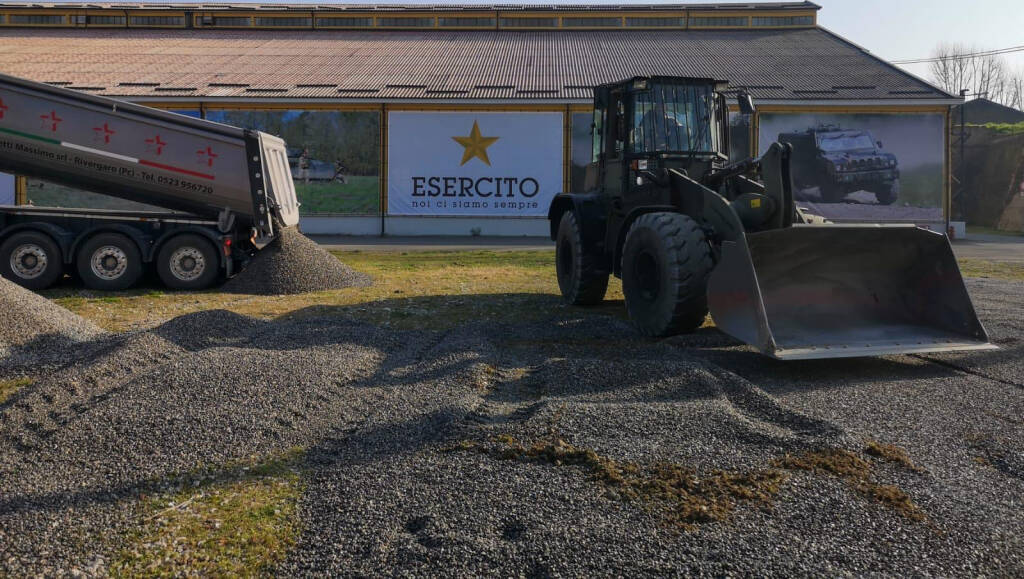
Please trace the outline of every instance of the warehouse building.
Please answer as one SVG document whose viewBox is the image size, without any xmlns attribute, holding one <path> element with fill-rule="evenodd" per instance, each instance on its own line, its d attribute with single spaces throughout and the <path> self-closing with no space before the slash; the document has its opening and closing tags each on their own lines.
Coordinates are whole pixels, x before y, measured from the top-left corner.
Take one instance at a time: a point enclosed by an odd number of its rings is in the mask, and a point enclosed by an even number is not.
<svg viewBox="0 0 1024 579">
<path fill-rule="evenodd" d="M 730 114 L 732 158 L 755 155 L 780 138 L 796 144 L 794 177 L 800 202 L 837 221 L 913 222 L 945 230 L 949 213 L 949 110 L 961 100 L 899 69 L 816 24 L 820 7 L 809 2 L 617 6 L 474 6 L 0 3 L 0 72 L 278 134 L 290 143 L 289 160 L 303 206 L 303 230 L 314 233 L 417 235 L 443 234 L 545 235 L 547 202 L 559 191 L 580 189 L 586 165 L 591 161 L 592 87 L 634 76 L 665 75 L 708 77 L 729 81 L 729 91 L 750 91 L 759 107 L 754 115 Z M 0 188 L 24 204 L 122 207 L 125 202 L 31 178 L 9 178 Z"/>
</svg>

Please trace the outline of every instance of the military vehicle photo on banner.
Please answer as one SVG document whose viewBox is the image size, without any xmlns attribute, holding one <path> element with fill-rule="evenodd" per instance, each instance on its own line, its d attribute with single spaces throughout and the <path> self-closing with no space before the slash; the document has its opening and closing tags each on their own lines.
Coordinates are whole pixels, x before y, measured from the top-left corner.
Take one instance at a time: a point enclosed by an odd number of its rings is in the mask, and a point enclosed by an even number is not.
<svg viewBox="0 0 1024 579">
<path fill-rule="evenodd" d="M 207 110 L 206 119 L 235 126 L 263 131 L 283 138 L 288 145 L 288 159 L 303 214 L 379 215 L 379 112 L 312 110 Z"/>
<path fill-rule="evenodd" d="M 546 217 L 551 198 L 563 189 L 563 155 L 562 112 L 434 112 L 390 112 L 388 119 L 388 214 L 393 215 L 434 215 L 525 217 Z"/>
<path fill-rule="evenodd" d="M 944 221 L 944 134 L 945 120 L 943 114 L 817 114 L 761 113 L 759 117 L 759 150 L 765 151 L 772 141 L 788 142 L 794 145 L 792 165 L 795 198 L 813 212 L 835 221 L 844 221 L 937 223 Z"/>
</svg>

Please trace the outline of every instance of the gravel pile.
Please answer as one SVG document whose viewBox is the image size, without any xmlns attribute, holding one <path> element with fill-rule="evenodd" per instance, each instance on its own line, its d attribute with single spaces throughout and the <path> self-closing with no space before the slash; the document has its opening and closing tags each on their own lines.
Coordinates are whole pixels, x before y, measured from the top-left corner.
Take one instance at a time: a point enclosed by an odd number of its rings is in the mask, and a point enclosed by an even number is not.
<svg viewBox="0 0 1024 579">
<path fill-rule="evenodd" d="M 0 323 L 0 352 L 15 346 L 22 346 L 32 343 L 39 343 L 44 346 L 41 342 L 82 341 L 93 338 L 103 333 L 97 326 L 29 290 L 23 288 L 5 279 L 0 278 L 0 312 L 3 312 L 3 319 Z"/>
<path fill-rule="evenodd" d="M 0 405 L 0 438 L 11 449 L 0 454 L 0 574 L 63 574 L 75 569 L 102 570 L 112 547 L 102 539 L 121 536 L 137 524 L 136 499 L 199 465 L 213 465 L 301 446 L 309 448 L 300 514 L 305 533 L 275 575 L 607 575 L 714 575 L 1024 574 L 1024 522 L 1018 514 L 1024 491 L 1021 455 L 1024 438 L 1024 344 L 1014 341 L 1024 330 L 1021 284 L 989 282 L 971 285 L 984 320 L 1005 349 L 995 354 L 923 356 L 784 364 L 767 359 L 712 330 L 661 341 L 644 340 L 625 321 L 565 308 L 547 322 L 506 325 L 469 324 L 444 332 L 393 331 L 341 318 L 261 322 L 218 310 L 180 317 L 150 331 L 96 338 L 73 363 L 40 370 L 15 404 Z M 681 526 L 677 502 L 642 497 L 599 477 L 594 464 L 641 471 L 678 469 L 698 500 L 718 475 L 746 490 L 744 479 L 775 470 L 785 481 L 763 493 L 767 500 L 735 499 L 720 517 L 693 511 Z M 781 457 L 801 457 L 823 449 L 853 453 L 871 468 L 870 482 L 903 491 L 926 518 L 911 518 L 840 476 L 779 466 Z M 509 449 L 560 440 L 591 462 L 509 454 Z M 905 447 L 915 468 L 871 457 L 863 450 L 869 438 Z"/>
<path fill-rule="evenodd" d="M 372 281 L 370 277 L 349 267 L 292 227 L 280 230 L 276 239 L 256 255 L 246 268 L 223 285 L 222 291 L 233 293 L 260 295 L 275 295 L 294 294 L 371 285 Z"/>
</svg>

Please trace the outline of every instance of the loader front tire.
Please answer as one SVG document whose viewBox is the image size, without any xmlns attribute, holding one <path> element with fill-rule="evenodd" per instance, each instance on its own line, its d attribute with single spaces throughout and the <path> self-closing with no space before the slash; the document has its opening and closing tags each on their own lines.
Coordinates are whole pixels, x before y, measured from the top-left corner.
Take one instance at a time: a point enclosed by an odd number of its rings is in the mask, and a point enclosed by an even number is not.
<svg viewBox="0 0 1024 579">
<path fill-rule="evenodd" d="M 700 327 L 707 315 L 707 283 L 713 264 L 710 247 L 703 231 L 693 219 L 681 214 L 665 212 L 644 214 L 634 221 L 627 234 L 622 253 L 622 279 L 626 305 L 631 319 L 641 333 L 650 336 L 663 336 L 692 331 Z"/>
<path fill-rule="evenodd" d="M 574 211 L 566 211 L 562 216 L 556 236 L 556 266 L 558 282 L 564 301 L 572 305 L 594 305 L 604 300 L 609 279 L 609 273 L 600 268 L 599 258 L 592 251 L 588 251 L 583 242 L 582 231 Z"/>
</svg>

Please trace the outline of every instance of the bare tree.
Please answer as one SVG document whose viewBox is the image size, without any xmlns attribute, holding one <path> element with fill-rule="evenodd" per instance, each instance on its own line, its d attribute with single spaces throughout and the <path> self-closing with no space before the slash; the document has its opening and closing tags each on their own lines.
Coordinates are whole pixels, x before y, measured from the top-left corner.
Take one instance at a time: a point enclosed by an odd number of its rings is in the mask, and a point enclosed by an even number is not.
<svg viewBox="0 0 1024 579">
<path fill-rule="evenodd" d="M 1024 111 L 1024 67 L 1021 67 L 1014 73 L 1009 76 L 1006 85 L 1006 90 L 1003 103 L 1008 106 Z"/>
<path fill-rule="evenodd" d="M 1008 78 L 1007 67 L 1002 57 L 997 55 L 970 57 L 969 62 L 972 72 L 973 86 L 968 87 L 976 94 L 984 94 L 989 100 L 1002 103 Z"/>
<path fill-rule="evenodd" d="M 966 88 L 972 81 L 972 71 L 966 55 L 973 50 L 964 44 L 943 42 L 934 49 L 932 55 L 934 59 L 930 64 L 931 80 L 950 94 L 958 94 L 961 89 Z"/>
<path fill-rule="evenodd" d="M 985 51 L 973 45 L 943 42 L 939 44 L 933 52 L 932 56 L 935 60 L 930 63 L 931 80 L 951 94 L 959 94 L 961 89 L 966 89 L 972 94 L 985 96 L 990 100 L 1011 106 L 1015 96 L 1013 84 L 1022 74 L 1012 74 L 1002 56 L 990 54 L 977 54 Z"/>
</svg>

